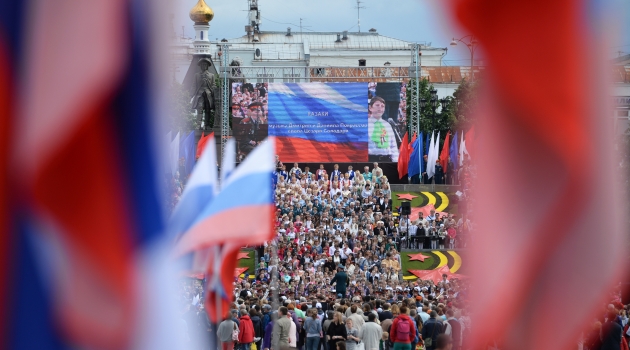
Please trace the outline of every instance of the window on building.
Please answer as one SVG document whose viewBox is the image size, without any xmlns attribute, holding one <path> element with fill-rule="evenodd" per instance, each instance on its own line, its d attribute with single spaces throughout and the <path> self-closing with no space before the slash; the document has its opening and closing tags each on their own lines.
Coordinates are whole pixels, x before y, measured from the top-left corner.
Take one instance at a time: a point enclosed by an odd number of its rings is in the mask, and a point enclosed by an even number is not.
<svg viewBox="0 0 630 350">
<path fill-rule="evenodd" d="M 200 40 L 204 40 L 204 35 L 203 31 L 201 31 L 200 36 Z"/>
<path fill-rule="evenodd" d="M 364 59 L 359 59 L 359 66 L 362 67 L 366 66 L 366 60 Z"/>
</svg>

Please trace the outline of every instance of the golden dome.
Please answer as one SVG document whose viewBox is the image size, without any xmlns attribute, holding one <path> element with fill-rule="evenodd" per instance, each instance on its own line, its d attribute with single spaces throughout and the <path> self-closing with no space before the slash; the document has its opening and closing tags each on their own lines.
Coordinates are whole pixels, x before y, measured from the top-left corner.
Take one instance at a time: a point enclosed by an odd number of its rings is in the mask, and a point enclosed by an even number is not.
<svg viewBox="0 0 630 350">
<path fill-rule="evenodd" d="M 214 16 L 213 10 L 206 4 L 204 0 L 198 0 L 197 4 L 190 10 L 189 16 L 193 22 L 201 24 L 206 24 L 212 20 Z"/>
</svg>

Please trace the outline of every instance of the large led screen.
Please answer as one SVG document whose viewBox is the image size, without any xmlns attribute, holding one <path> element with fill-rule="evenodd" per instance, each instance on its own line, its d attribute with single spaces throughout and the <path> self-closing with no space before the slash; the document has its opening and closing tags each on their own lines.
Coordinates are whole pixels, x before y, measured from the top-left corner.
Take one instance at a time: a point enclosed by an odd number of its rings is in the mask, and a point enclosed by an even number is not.
<svg viewBox="0 0 630 350">
<path fill-rule="evenodd" d="M 238 144 L 239 158 L 242 159 L 268 135 L 276 136 L 276 151 L 282 162 L 364 162 L 369 161 L 394 162 L 398 161 L 398 149 L 407 124 L 404 112 L 405 91 L 403 83 L 328 83 L 313 82 L 309 83 L 233 83 L 232 88 L 232 103 L 233 131 Z"/>
</svg>

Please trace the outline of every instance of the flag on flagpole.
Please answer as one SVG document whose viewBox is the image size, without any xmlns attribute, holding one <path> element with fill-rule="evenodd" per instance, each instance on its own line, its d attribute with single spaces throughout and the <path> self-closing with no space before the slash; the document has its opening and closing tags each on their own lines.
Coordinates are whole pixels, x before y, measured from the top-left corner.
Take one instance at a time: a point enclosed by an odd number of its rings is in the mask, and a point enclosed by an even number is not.
<svg viewBox="0 0 630 350">
<path fill-rule="evenodd" d="M 196 158 L 199 158 L 207 145 L 209 141 L 211 136 L 214 137 L 214 132 L 213 132 L 208 135 L 204 137 L 204 136 L 203 132 L 200 139 L 198 142 L 196 153 Z"/>
<path fill-rule="evenodd" d="M 439 156 L 439 152 L 440 136 L 440 132 L 439 130 L 436 139 L 434 140 L 433 155 L 433 159 L 432 163 L 433 169 L 434 175 L 435 173 L 435 165 L 438 160 Z"/>
<path fill-rule="evenodd" d="M 458 137 L 458 132 L 456 131 L 453 137 L 453 139 L 450 146 L 450 157 L 451 163 L 453 167 L 453 173 L 456 174 L 459 168 L 459 164 Z"/>
<path fill-rule="evenodd" d="M 459 163 L 460 167 L 463 166 L 465 159 L 464 155 L 468 155 L 468 152 L 466 148 L 466 145 L 464 137 L 464 133 L 462 131 L 461 138 L 461 139 L 459 147 Z"/>
<path fill-rule="evenodd" d="M 171 142 L 170 147 L 170 156 L 169 160 L 170 168 L 172 175 L 175 176 L 175 174 L 178 170 L 179 166 L 179 157 L 180 137 L 180 133 L 178 132 L 175 137 Z"/>
<path fill-rule="evenodd" d="M 450 130 L 446 135 L 441 153 L 439 159 L 440 159 L 440 163 L 442 166 L 444 173 L 447 173 L 449 158 L 449 148 L 450 134 Z"/>
<path fill-rule="evenodd" d="M 184 159 L 184 164 L 185 174 L 179 174 L 183 177 L 187 177 L 191 172 L 194 166 L 196 158 L 195 153 L 194 131 L 191 131 L 183 140 L 180 145 L 179 156 L 181 160 L 182 156 Z"/>
<path fill-rule="evenodd" d="M 408 152 L 409 150 L 408 131 L 404 136 L 400 147 L 398 160 L 397 167 L 399 179 L 402 179 L 404 175 L 408 174 L 409 154 Z"/>
<path fill-rule="evenodd" d="M 435 157 L 437 153 L 435 149 L 435 140 L 434 135 L 435 137 L 434 130 L 431 135 L 431 137 L 429 141 L 429 147 L 427 161 L 427 167 L 426 172 L 429 179 L 433 177 L 435 173 Z"/>
<path fill-rule="evenodd" d="M 248 156 L 227 178 L 221 185 L 221 191 L 217 196 L 202 212 L 195 221 L 190 230 L 186 232 L 176 244 L 175 249 L 175 255 L 179 256 L 214 245 L 227 243 L 254 244 L 260 244 L 272 238 L 271 221 L 274 211 L 272 187 L 272 174 L 275 169 L 274 138 L 270 136 L 266 141 L 252 151 Z M 210 235 L 206 232 L 221 232 L 221 234 Z M 241 220 L 245 216 L 249 220 Z"/>
<path fill-rule="evenodd" d="M 417 139 L 411 144 L 412 150 L 412 151 L 409 158 L 408 166 L 408 170 L 407 172 L 409 177 L 412 177 L 419 174 L 420 172 L 419 158 L 418 154 L 419 154 L 421 148 L 420 146 L 421 142 Z"/>
<path fill-rule="evenodd" d="M 207 205 L 213 201 L 219 191 L 219 188 L 216 163 L 216 154 L 214 136 L 209 134 L 208 152 L 204 152 L 193 169 L 192 173 L 186 185 L 179 201 L 172 213 L 167 228 L 170 237 L 175 238 L 188 231 L 196 219 Z"/>
</svg>

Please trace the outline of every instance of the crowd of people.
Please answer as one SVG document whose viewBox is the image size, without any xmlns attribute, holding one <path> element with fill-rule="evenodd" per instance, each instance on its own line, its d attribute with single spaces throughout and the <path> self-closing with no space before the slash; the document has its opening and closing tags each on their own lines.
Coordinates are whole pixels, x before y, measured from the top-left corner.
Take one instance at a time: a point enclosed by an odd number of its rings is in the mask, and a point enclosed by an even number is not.
<svg viewBox="0 0 630 350">
<path fill-rule="evenodd" d="M 265 287 L 257 283 L 243 282 L 242 287 L 237 289 L 237 295 L 230 315 L 222 321 L 217 330 L 221 350 L 233 350 L 235 345 L 241 350 L 261 349 L 342 350 L 415 350 L 417 345 L 425 349 L 466 349 L 465 340 L 472 330 L 471 321 L 466 312 L 468 285 L 462 281 L 445 279 L 437 284 L 431 281 L 405 284 L 411 287 L 394 288 L 392 293 L 375 292 L 370 294 L 350 293 L 343 279 L 349 278 L 341 267 L 331 280 L 335 286 L 334 291 L 327 288 L 308 294 L 280 292 L 278 305 L 272 305 L 271 297 L 265 297 Z"/>
<path fill-rule="evenodd" d="M 329 174 L 322 165 L 312 172 L 296 163 L 289 169 L 278 160 L 275 176 L 276 210 L 276 239 L 266 245 L 262 251 L 253 278 L 247 275 L 234 289 L 238 298 L 234 306 L 234 315 L 262 316 L 263 322 L 255 337 L 260 339 L 256 349 L 274 348 L 266 340 L 282 342 L 284 330 L 293 335 L 286 326 L 289 314 L 296 326 L 296 346 L 307 350 L 334 349 L 342 345 L 349 350 L 396 349 L 410 349 L 430 336 L 434 344 L 426 349 L 446 348 L 437 346 L 447 340 L 457 349 L 461 347 L 464 334 L 472 329 L 465 310 L 468 287 L 463 281 L 445 279 L 441 282 L 404 280 L 400 250 L 412 243 L 420 248 L 454 246 L 458 230 L 463 237 L 473 228 L 470 220 L 452 215 L 442 217 L 434 212 L 413 221 L 399 214 L 399 208 L 393 208 L 389 183 L 378 164 L 355 171 L 351 166 L 344 172 L 336 165 Z M 274 293 L 283 306 L 271 313 L 271 303 Z M 407 317 L 407 321 L 402 322 L 402 332 L 392 320 Z M 266 315 L 274 326 L 267 328 Z M 241 318 L 233 317 L 235 322 Z"/>
<path fill-rule="evenodd" d="M 275 238 L 259 250 L 255 271 L 249 271 L 235 281 L 230 315 L 217 325 L 211 325 L 198 299 L 203 293 L 201 286 L 190 286 L 183 290 L 184 317 L 189 334 L 217 335 L 217 350 L 368 350 L 471 349 L 469 342 L 476 325 L 470 317 L 467 308 L 470 304 L 468 282 L 443 275 L 442 281 L 404 279 L 400 250 L 406 247 L 440 249 L 463 245 L 474 226 L 469 218 L 452 215 L 441 217 L 435 213 L 410 221 L 392 206 L 390 186 L 377 163 L 358 172 L 351 167 L 343 171 L 336 165 L 330 174 L 321 166 L 313 172 L 294 163 L 290 170 L 277 159 L 274 184 L 276 205 Z M 609 344 L 621 345 L 624 336 L 629 337 L 627 307 L 620 304 L 618 298 L 578 341 L 585 350 L 622 349 Z"/>
</svg>

